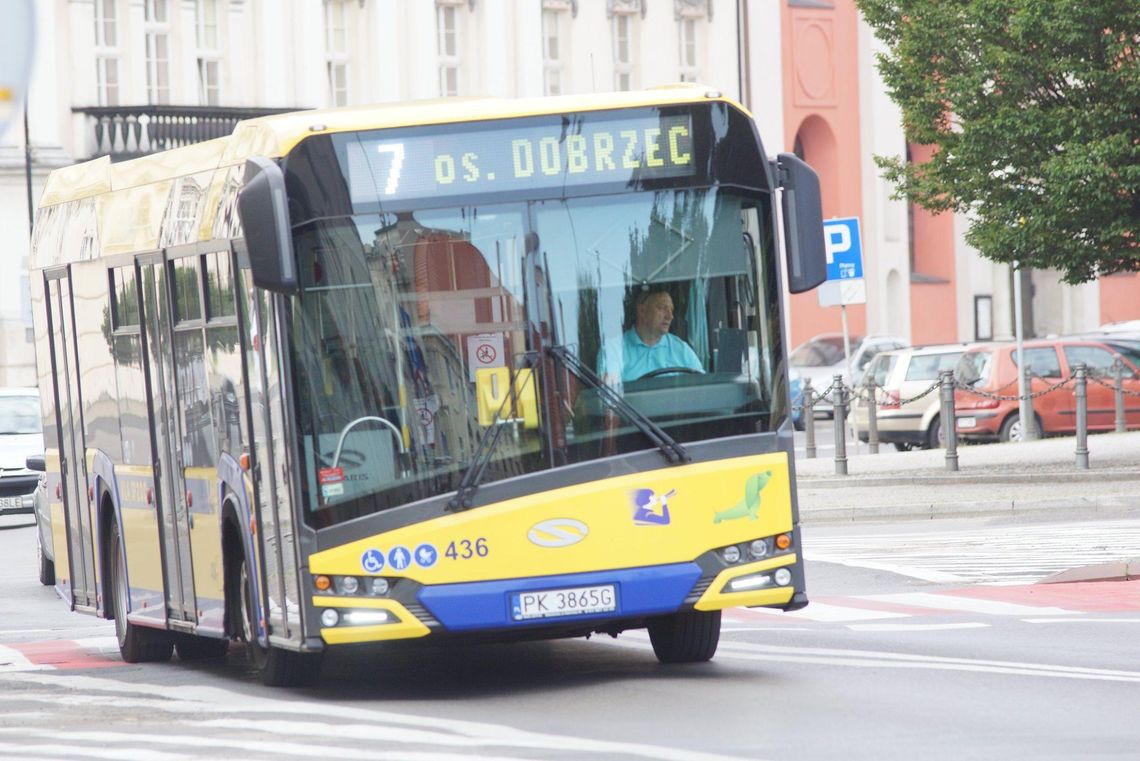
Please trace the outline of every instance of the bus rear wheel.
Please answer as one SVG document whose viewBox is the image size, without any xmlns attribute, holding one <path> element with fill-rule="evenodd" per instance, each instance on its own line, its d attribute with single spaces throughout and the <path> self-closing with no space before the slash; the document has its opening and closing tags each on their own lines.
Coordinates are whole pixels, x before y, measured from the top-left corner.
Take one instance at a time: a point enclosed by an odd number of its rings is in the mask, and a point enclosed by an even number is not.
<svg viewBox="0 0 1140 761">
<path fill-rule="evenodd" d="M 249 662 L 257 672 L 260 679 L 266 686 L 304 686 L 314 684 L 320 676 L 321 655 L 289 651 L 269 644 L 264 647 L 258 642 L 255 607 L 255 599 L 247 561 L 243 557 L 238 576 L 238 589 L 240 597 L 241 637 L 245 641 Z"/>
<path fill-rule="evenodd" d="M 691 611 L 658 617 L 650 620 L 648 626 L 648 632 L 655 655 L 661 663 L 679 663 L 702 662 L 710 660 L 715 653 L 718 645 L 721 625 L 721 611 Z"/>
<path fill-rule="evenodd" d="M 109 548 L 112 582 L 111 607 L 114 617 L 116 636 L 123 661 L 130 663 L 167 661 L 172 657 L 173 642 L 169 634 L 165 631 L 143 627 L 130 623 L 127 618 L 127 613 L 129 594 L 120 529 L 116 523 L 111 523 Z"/>
</svg>

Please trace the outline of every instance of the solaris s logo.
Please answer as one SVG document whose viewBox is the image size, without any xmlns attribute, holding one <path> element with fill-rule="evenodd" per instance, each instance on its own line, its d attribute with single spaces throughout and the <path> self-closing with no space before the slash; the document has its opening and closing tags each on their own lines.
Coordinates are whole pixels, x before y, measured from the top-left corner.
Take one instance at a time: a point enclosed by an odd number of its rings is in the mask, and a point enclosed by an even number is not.
<svg viewBox="0 0 1140 761">
<path fill-rule="evenodd" d="M 584 523 L 575 519 L 563 518 L 556 518 L 539 522 L 530 528 L 527 535 L 530 542 L 541 547 L 554 548 L 570 546 L 579 542 L 586 537 L 589 532 L 588 526 Z"/>
</svg>

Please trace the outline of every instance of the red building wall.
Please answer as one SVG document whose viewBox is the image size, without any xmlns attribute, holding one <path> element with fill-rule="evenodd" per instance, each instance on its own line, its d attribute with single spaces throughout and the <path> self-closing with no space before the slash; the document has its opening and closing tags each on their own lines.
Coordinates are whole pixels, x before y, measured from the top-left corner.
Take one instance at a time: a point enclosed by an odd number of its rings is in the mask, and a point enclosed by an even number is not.
<svg viewBox="0 0 1140 761">
<path fill-rule="evenodd" d="M 789 142 L 783 149 L 793 151 L 798 140 L 804 158 L 820 175 L 824 218 L 862 215 L 857 36 L 857 13 L 852 0 L 835 0 L 834 8 L 793 7 L 781 1 L 783 93 L 785 134 Z M 790 296 L 792 347 L 816 334 L 841 331 L 840 307 L 819 307 L 816 292 Z M 854 336 L 866 332 L 865 306 L 847 307 L 850 332 Z"/>
</svg>

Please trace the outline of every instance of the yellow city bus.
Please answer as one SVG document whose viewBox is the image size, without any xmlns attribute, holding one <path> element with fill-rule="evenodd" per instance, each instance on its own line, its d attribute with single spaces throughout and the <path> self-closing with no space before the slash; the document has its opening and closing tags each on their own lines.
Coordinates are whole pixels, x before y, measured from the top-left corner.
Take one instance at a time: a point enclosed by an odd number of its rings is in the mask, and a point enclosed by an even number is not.
<svg viewBox="0 0 1140 761">
<path fill-rule="evenodd" d="M 56 587 L 74 609 L 113 619 L 123 659 L 129 662 L 219 657 L 232 639 L 241 641 L 267 684 L 301 684 L 317 677 L 322 654 L 338 647 L 416 638 L 428 641 L 575 637 L 645 628 L 661 662 L 706 661 L 715 654 L 722 608 L 748 605 L 789 610 L 807 605 L 798 530 L 781 293 L 810 290 L 825 276 L 818 179 L 791 153 L 767 159 L 751 116 L 734 101 L 700 86 L 681 86 L 644 92 L 518 100 L 447 100 L 284 114 L 241 122 L 231 136 L 121 163 L 101 158 L 52 172 L 38 208 L 32 256 L 32 287 Z M 786 275 L 778 254 L 777 217 L 783 217 Z"/>
</svg>

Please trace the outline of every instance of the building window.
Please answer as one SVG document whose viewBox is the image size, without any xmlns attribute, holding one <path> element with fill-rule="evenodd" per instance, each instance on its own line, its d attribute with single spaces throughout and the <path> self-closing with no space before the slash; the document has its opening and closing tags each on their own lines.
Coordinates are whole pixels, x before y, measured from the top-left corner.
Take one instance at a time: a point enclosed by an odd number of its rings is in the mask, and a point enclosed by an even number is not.
<svg viewBox="0 0 1140 761">
<path fill-rule="evenodd" d="M 170 62 L 169 43 L 170 35 L 168 9 L 168 0 L 146 0 L 144 8 L 146 56 L 147 90 L 148 104 L 168 104 L 170 100 L 170 83 L 169 68 Z"/>
<path fill-rule="evenodd" d="M 564 82 L 563 59 L 565 44 L 564 20 L 568 14 L 562 8 L 546 5 L 542 13 L 542 25 L 544 80 L 544 94 L 549 95 L 559 95 L 564 93 Z"/>
<path fill-rule="evenodd" d="M 197 0 L 195 7 L 195 18 L 197 49 L 197 62 L 199 93 L 199 101 L 201 105 L 217 106 L 221 104 L 221 93 L 220 74 L 221 62 L 218 19 L 218 7 L 217 0 Z"/>
<path fill-rule="evenodd" d="M 462 54 L 461 26 L 462 22 L 461 15 L 462 10 L 460 4 L 451 0 L 437 0 L 437 22 L 440 96 L 454 96 L 459 94 L 460 86 L 460 70 Z"/>
<path fill-rule="evenodd" d="M 698 35 L 698 19 L 687 17 L 681 19 L 678 26 L 679 32 L 679 55 L 680 81 L 687 82 L 698 82 L 700 77 L 698 52 L 699 48 Z"/>
<path fill-rule="evenodd" d="M 95 0 L 95 46 L 97 91 L 98 105 L 103 106 L 117 106 L 120 102 L 120 87 L 116 0 Z"/>
<path fill-rule="evenodd" d="M 348 106 L 348 82 L 349 68 L 347 11 L 345 0 L 325 0 L 325 20 L 326 32 L 325 41 L 326 63 L 330 104 L 334 106 Z"/>
<path fill-rule="evenodd" d="M 612 19 L 613 52 L 614 64 L 614 89 L 620 91 L 627 91 L 635 88 L 634 73 L 635 50 L 634 52 L 635 18 L 634 14 L 625 12 L 615 12 Z"/>
</svg>

